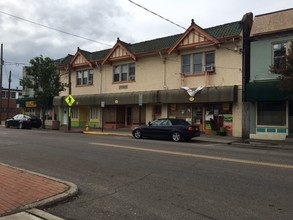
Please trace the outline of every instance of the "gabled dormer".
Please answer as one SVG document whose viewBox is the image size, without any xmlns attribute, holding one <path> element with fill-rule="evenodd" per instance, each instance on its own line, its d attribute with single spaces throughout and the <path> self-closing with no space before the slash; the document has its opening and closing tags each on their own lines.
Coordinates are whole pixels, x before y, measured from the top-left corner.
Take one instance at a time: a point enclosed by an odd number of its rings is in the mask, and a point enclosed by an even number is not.
<svg viewBox="0 0 293 220">
<path fill-rule="evenodd" d="M 87 51 L 82 50 L 78 47 L 77 51 L 72 60 L 71 61 L 71 65 L 73 68 L 84 67 L 93 67 L 93 64 L 91 62 L 91 53 Z"/>
<path fill-rule="evenodd" d="M 111 63 L 114 61 L 120 60 L 131 59 L 135 61 L 137 60 L 137 57 L 131 52 L 130 45 L 122 41 L 118 38 L 117 37 L 117 41 L 115 45 L 109 53 L 105 58 L 102 63 L 102 65 L 108 62 Z"/>
<path fill-rule="evenodd" d="M 193 18 L 190 26 L 185 32 L 171 48 L 169 49 L 168 54 L 170 54 L 175 51 L 179 51 L 179 50 L 193 47 L 204 46 L 214 45 L 217 46 L 220 42 L 214 37 L 208 33 L 203 29 L 199 26 L 195 24 Z"/>
</svg>

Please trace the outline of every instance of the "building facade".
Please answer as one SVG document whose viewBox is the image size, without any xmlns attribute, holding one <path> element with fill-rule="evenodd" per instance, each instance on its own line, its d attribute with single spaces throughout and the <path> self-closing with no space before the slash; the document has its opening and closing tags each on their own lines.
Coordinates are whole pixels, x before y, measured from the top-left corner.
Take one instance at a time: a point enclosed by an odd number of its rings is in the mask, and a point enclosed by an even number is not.
<svg viewBox="0 0 293 220">
<path fill-rule="evenodd" d="M 1 120 L 5 120 L 10 118 L 19 113 L 20 113 L 19 108 L 19 107 L 16 102 L 17 99 L 22 95 L 22 91 L 18 89 L 10 89 L 2 88 L 2 96 L 1 103 L 2 101 L 1 112 Z"/>
<path fill-rule="evenodd" d="M 272 13 L 255 16 L 251 32 L 251 58 L 250 79 L 245 90 L 246 95 L 245 99 L 250 103 L 250 138 L 284 140 L 288 135 L 293 134 L 293 92 L 284 91 L 280 87 L 279 80 L 279 76 L 270 72 L 270 67 L 274 65 L 277 67 L 284 62 L 289 51 L 289 47 L 293 40 L 293 9 L 289 9 Z"/>
<path fill-rule="evenodd" d="M 60 73 L 62 82 L 68 83 L 69 88 L 53 100 L 55 112 L 62 125 L 67 125 L 69 115 L 72 126 L 86 126 L 100 128 L 112 128 L 133 127 L 163 117 L 183 118 L 193 124 L 198 124 L 203 132 L 210 133 L 215 133 L 221 128 L 225 128 L 228 134 L 238 137 L 242 137 L 243 105 L 243 92 L 242 88 L 244 77 L 249 70 L 246 63 L 249 50 L 249 46 L 245 40 L 249 37 L 253 14 L 249 13 L 243 16 L 242 20 L 204 29 L 192 22 L 190 26 L 184 33 L 132 44 L 125 43 L 118 38 L 116 44 L 111 49 L 94 52 L 85 51 L 78 48 L 74 56 L 68 55 L 59 65 Z M 66 102 L 66 98 L 70 93 L 75 101 L 69 108 Z"/>
</svg>

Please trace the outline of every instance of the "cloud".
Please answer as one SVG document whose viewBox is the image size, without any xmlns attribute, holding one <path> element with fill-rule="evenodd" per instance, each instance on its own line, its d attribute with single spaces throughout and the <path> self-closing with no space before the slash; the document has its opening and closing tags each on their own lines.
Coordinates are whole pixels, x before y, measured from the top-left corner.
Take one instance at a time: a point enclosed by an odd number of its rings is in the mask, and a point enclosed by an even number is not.
<svg viewBox="0 0 293 220">
<path fill-rule="evenodd" d="M 4 0 L 0 0 L 0 11 L 6 12 L 29 20 L 38 23 L 70 33 L 81 36 L 110 45 L 114 45 L 118 36 L 122 41 L 133 43 L 175 34 L 182 33 L 184 30 L 142 9 L 126 0 L 52 0 L 48 1 L 38 0 L 16 0 L 10 1 Z M 0 41 L 4 46 L 4 61 L 23 62 L 29 62 L 29 60 L 39 55 L 48 56 L 53 59 L 57 59 L 76 52 L 77 47 L 90 51 L 96 51 L 110 47 L 108 46 L 92 42 L 42 27 L 4 14 L 0 12 L 0 31 L 1 29 Z M 192 17 L 198 25 L 204 28 L 240 20 L 245 13 L 252 12 L 256 15 L 270 12 L 287 8 L 292 3 L 288 0 L 279 1 L 271 0 L 261 0 L 250 2 L 246 0 L 206 0 L 200 3 L 193 0 L 172 1 L 168 0 L 133 0 L 133 1 L 186 28 L 190 25 Z M 7 88 L 7 71 L 12 70 L 14 88 L 18 85 L 18 81 L 22 76 L 22 65 L 6 65 L 4 70 L 3 79 L 4 84 Z"/>
</svg>

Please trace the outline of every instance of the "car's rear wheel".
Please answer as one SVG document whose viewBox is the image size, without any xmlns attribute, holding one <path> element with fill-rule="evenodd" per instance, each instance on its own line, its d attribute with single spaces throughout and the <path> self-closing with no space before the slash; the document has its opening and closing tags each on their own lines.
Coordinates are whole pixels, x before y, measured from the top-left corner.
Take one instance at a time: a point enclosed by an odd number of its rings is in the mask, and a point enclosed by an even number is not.
<svg viewBox="0 0 293 220">
<path fill-rule="evenodd" d="M 172 137 L 171 137 L 173 141 L 178 142 L 181 140 L 181 134 L 178 132 L 173 132 L 172 135 Z"/>
<path fill-rule="evenodd" d="M 19 123 L 19 127 L 18 125 L 19 129 L 23 129 L 23 124 L 21 123 Z"/>
<path fill-rule="evenodd" d="M 141 139 L 142 138 L 142 134 L 141 130 L 137 129 L 138 130 L 134 130 L 133 135 L 136 139 Z"/>
</svg>

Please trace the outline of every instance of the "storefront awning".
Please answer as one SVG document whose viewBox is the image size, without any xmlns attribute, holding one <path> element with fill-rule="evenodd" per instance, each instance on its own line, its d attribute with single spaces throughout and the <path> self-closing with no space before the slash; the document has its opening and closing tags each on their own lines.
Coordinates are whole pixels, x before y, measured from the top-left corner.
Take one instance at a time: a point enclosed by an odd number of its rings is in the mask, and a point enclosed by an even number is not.
<svg viewBox="0 0 293 220">
<path fill-rule="evenodd" d="M 168 90 L 164 90 L 159 92 L 159 102 L 164 103 L 191 103 L 189 102 L 196 103 L 206 103 L 227 102 L 236 102 L 237 100 L 237 87 L 236 85 L 234 86 L 212 87 L 205 87 L 194 96 L 194 99 L 190 97 L 184 89 Z"/>
<path fill-rule="evenodd" d="M 24 97 L 22 98 L 17 98 L 16 100 L 16 104 L 19 104 L 20 107 L 26 107 L 26 102 L 33 102 L 36 100 L 32 97 Z"/>
<path fill-rule="evenodd" d="M 170 103 L 205 103 L 228 102 L 237 102 L 237 86 L 224 86 L 222 87 L 206 87 L 197 93 L 194 97 L 190 97 L 184 89 L 165 90 L 136 92 L 120 93 L 97 94 L 87 95 L 72 95 L 75 100 L 73 106 L 82 105 L 101 105 L 102 100 L 107 105 L 122 105 L 141 104 Z M 67 106 L 65 99 L 67 97 L 54 97 L 53 102 L 54 106 Z"/>
<path fill-rule="evenodd" d="M 246 101 L 278 101 L 292 99 L 293 97 L 293 92 L 284 91 L 280 89 L 278 85 L 279 81 L 270 81 L 266 82 L 262 81 L 263 82 L 255 82 L 247 84 L 246 87 L 245 97 Z"/>
<path fill-rule="evenodd" d="M 64 100 L 64 97 L 62 96 L 55 96 L 53 99 L 53 106 L 64 106 L 66 104 Z"/>
<path fill-rule="evenodd" d="M 99 94 L 85 95 L 71 95 L 75 98 L 75 102 L 72 106 L 79 105 L 101 105 L 101 102 L 105 102 L 105 105 L 116 105 L 137 104 L 144 104 L 157 103 L 157 99 L 158 93 L 157 91 L 146 91 L 142 92 L 118 93 Z M 67 105 L 65 101 L 66 97 L 56 96 L 53 100 L 54 106 L 65 106 Z"/>
</svg>

